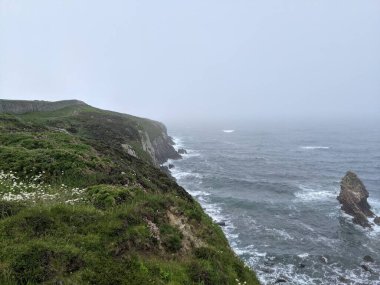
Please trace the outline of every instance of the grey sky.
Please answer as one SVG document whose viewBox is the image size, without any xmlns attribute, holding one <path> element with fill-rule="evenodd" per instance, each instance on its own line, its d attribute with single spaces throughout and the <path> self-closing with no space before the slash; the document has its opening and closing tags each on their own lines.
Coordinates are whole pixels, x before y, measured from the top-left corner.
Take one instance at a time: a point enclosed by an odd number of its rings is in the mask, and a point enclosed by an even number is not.
<svg viewBox="0 0 380 285">
<path fill-rule="evenodd" d="M 77 98 L 99 107 L 167 121 L 187 119 L 254 118 L 290 118 L 363 116 L 378 119 L 380 115 L 380 0 L 228 0 L 155 1 L 33 0 L 0 0 L 0 98 L 55 100 Z"/>
</svg>

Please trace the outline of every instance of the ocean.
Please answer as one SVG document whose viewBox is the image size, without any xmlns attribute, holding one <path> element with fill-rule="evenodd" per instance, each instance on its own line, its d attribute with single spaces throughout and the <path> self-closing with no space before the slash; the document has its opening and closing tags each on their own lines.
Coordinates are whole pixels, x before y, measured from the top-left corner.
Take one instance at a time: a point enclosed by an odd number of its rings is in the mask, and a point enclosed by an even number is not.
<svg viewBox="0 0 380 285">
<path fill-rule="evenodd" d="M 353 224 L 350 217 L 343 213 L 336 198 L 340 190 L 340 180 L 348 170 L 355 171 L 362 180 L 370 194 L 369 202 L 376 214 L 380 216 L 380 127 L 369 127 L 363 124 L 356 126 L 316 127 L 256 128 L 249 126 L 225 129 L 219 128 L 181 127 L 171 128 L 170 135 L 174 138 L 177 148 L 185 148 L 188 152 L 183 159 L 167 162 L 175 165 L 171 173 L 183 187 L 198 200 L 207 213 L 217 222 L 225 222 L 223 229 L 234 251 L 255 271 L 263 284 L 273 284 L 280 279 L 289 281 L 281 284 L 380 284 L 380 227 L 369 230 Z M 367 262 L 362 259 L 369 254 L 375 262 Z"/>
</svg>

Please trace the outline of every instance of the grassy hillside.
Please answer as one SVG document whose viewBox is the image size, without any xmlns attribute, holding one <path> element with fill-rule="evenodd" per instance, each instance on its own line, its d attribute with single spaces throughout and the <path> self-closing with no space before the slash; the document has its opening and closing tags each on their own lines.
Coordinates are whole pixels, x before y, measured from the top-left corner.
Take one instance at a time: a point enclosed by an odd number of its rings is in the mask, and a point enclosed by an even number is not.
<svg viewBox="0 0 380 285">
<path fill-rule="evenodd" d="M 93 108 L 84 104 L 77 104 L 53 111 L 32 112 L 23 114 L 0 114 L 0 284 L 184 284 L 258 284 L 255 275 L 232 252 L 220 228 L 203 211 L 187 192 L 154 165 L 152 155 L 142 144 L 142 132 L 146 132 L 152 140 L 162 135 L 163 126 L 157 122 Z M 133 149 L 133 153 L 125 149 L 126 144 Z"/>
</svg>

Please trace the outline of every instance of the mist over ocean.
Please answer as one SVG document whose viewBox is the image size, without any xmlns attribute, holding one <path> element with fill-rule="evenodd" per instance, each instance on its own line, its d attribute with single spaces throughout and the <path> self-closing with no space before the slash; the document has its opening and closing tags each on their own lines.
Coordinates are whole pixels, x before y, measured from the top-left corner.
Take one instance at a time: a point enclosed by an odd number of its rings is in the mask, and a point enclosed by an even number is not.
<svg viewBox="0 0 380 285">
<path fill-rule="evenodd" d="M 290 284 L 380 284 L 380 229 L 366 230 L 353 224 L 350 218 L 342 213 L 336 197 L 340 189 L 340 180 L 349 169 L 355 171 L 365 184 L 370 194 L 369 202 L 376 214 L 380 216 L 380 127 L 369 127 L 364 124 L 353 128 L 347 127 L 290 128 L 256 129 L 248 126 L 233 129 L 213 128 L 169 128 L 178 148 L 183 147 L 188 151 L 183 160 L 169 161 L 175 165 L 172 173 L 179 183 L 198 200 L 210 216 L 216 221 L 227 223 L 223 229 L 236 253 L 250 266 L 256 271 L 263 284 L 272 284 L 279 278 L 289 280 Z M 362 258 L 369 254 L 376 262 L 365 263 Z M 367 265 L 372 272 L 362 269 L 361 264 Z"/>
</svg>

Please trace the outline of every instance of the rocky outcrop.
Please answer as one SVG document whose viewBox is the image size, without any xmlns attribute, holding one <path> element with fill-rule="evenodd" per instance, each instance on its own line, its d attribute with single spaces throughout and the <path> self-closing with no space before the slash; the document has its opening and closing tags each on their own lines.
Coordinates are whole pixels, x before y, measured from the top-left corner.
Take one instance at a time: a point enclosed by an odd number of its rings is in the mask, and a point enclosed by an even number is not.
<svg viewBox="0 0 380 285">
<path fill-rule="evenodd" d="M 154 131 L 140 131 L 141 141 L 142 146 L 144 151 L 146 151 L 151 157 L 155 165 L 158 166 L 164 163 L 169 159 L 180 159 L 181 155 L 173 148 L 174 143 L 171 137 L 167 133 L 166 127 L 161 123 L 153 121 L 150 121 L 150 125 L 154 126 Z"/>
<path fill-rule="evenodd" d="M 341 190 L 339 195 L 337 198 L 341 205 L 341 209 L 346 213 L 353 217 L 353 222 L 364 227 L 371 227 L 371 223 L 367 219 L 375 216 L 371 209 L 371 208 L 367 201 L 369 194 L 364 185 L 355 173 L 348 171 L 341 181 Z"/>
<path fill-rule="evenodd" d="M 0 100 L 0 113 L 17 114 L 21 114 L 31 112 L 51 111 L 55 111 L 67 107 L 75 105 L 87 105 L 83 102 L 78 100 L 66 100 L 54 102 L 43 101 L 37 100 L 33 101 L 19 100 Z"/>
<path fill-rule="evenodd" d="M 131 146 L 127 144 L 122 144 L 122 148 L 130 155 L 136 158 L 138 158 L 138 157 L 135 151 L 132 146 Z"/>
<path fill-rule="evenodd" d="M 161 164 L 165 162 L 169 159 L 180 159 L 181 155 L 175 150 L 172 144 L 172 140 L 163 130 L 162 135 L 152 140 L 152 145 L 155 151 L 155 156 L 159 164 Z"/>
</svg>

